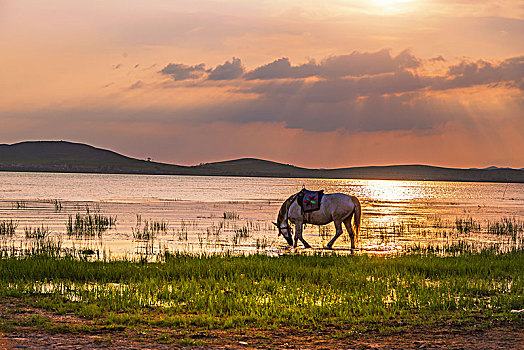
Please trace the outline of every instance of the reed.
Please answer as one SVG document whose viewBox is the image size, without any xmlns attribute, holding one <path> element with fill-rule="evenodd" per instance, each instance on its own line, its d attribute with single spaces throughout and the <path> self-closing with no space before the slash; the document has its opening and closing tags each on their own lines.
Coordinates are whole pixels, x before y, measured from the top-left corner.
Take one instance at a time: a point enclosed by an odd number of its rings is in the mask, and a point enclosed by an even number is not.
<svg viewBox="0 0 524 350">
<path fill-rule="evenodd" d="M 83 237 L 101 237 L 104 232 L 116 226 L 117 216 L 105 216 L 99 213 L 99 210 L 93 214 L 90 213 L 89 207 L 86 207 L 86 214 L 77 213 L 74 218 L 70 214 L 66 226 L 66 232 L 68 236 Z"/>
<path fill-rule="evenodd" d="M 251 236 L 251 233 L 249 227 L 244 225 L 245 226 L 239 227 L 235 227 L 233 231 L 234 231 L 234 234 L 232 238 L 232 242 L 234 246 L 238 245 L 242 240 Z"/>
<path fill-rule="evenodd" d="M 456 229 L 458 233 L 467 235 L 472 233 L 475 232 L 479 232 L 481 229 L 481 224 L 476 221 L 472 218 L 471 217 L 466 219 L 462 218 L 456 218 L 455 223 L 455 229 Z"/>
<path fill-rule="evenodd" d="M 223 222 L 219 222 L 216 226 L 214 223 L 210 226 L 206 228 L 206 232 L 208 237 L 212 236 L 219 237 L 224 227 L 224 223 Z"/>
<path fill-rule="evenodd" d="M 244 226 L 236 228 L 235 227 L 234 234 L 235 232 L 235 236 L 238 236 L 240 238 L 246 238 L 251 236 L 251 231 L 249 227 L 250 226 Z"/>
<path fill-rule="evenodd" d="M 15 209 L 25 209 L 26 207 L 26 202 L 24 201 L 15 201 L 17 202 L 13 203 L 12 207 Z"/>
<path fill-rule="evenodd" d="M 240 218 L 239 214 L 233 211 L 229 212 L 230 211 L 227 211 L 223 213 L 223 219 L 226 220 L 236 220 Z"/>
<path fill-rule="evenodd" d="M 188 239 L 188 224 L 183 220 L 181 220 L 180 227 L 180 229 L 176 231 L 176 235 L 178 236 L 178 240 L 183 241 L 187 241 Z M 173 228 L 173 230 L 175 234 L 175 230 Z"/>
<path fill-rule="evenodd" d="M 63 253 L 62 245 L 62 241 L 60 237 L 53 238 L 47 237 L 36 239 L 27 247 L 20 252 L 20 256 L 43 256 L 59 258 Z"/>
<path fill-rule="evenodd" d="M 524 233 L 524 222 L 517 220 L 514 218 L 503 218 L 499 221 L 493 222 L 488 221 L 487 225 L 487 229 L 488 233 L 496 235 L 506 235 L 510 236 L 515 237 Z"/>
<path fill-rule="evenodd" d="M 137 215 L 137 220 L 136 227 L 132 229 L 132 234 L 134 239 L 141 240 L 153 240 L 160 232 L 167 233 L 168 228 L 168 224 L 164 220 L 158 221 L 150 219 L 151 220 L 146 220 L 142 221 L 141 215 Z"/>
<path fill-rule="evenodd" d="M 328 239 L 331 235 L 332 234 L 329 226 L 323 225 L 318 225 L 318 231 L 319 237 L 321 237 L 323 239 Z"/>
<path fill-rule="evenodd" d="M 47 256 L 58 257 L 63 256 L 65 252 L 62 247 L 62 242 L 61 237 L 50 238 L 49 236 L 43 237 L 41 236 L 32 238 L 28 241 L 22 244 L 0 245 L 0 260 L 3 258 L 24 258 L 36 256 Z M 72 252 L 69 250 L 68 255 Z"/>
<path fill-rule="evenodd" d="M 57 199 L 56 198 L 53 202 L 53 203 L 55 207 L 55 211 L 57 212 L 61 212 L 63 207 L 62 204 L 62 202 Z"/>
<path fill-rule="evenodd" d="M 257 251 L 262 250 L 263 250 L 267 249 L 270 244 L 267 238 L 267 237 L 264 236 L 264 237 L 256 239 L 256 247 Z"/>
<path fill-rule="evenodd" d="M 9 220 L 1 220 L 0 223 L 0 236 L 11 236 L 15 234 L 18 223 L 11 219 Z"/>
<path fill-rule="evenodd" d="M 48 227 L 44 227 L 43 223 L 40 227 L 35 228 L 29 227 L 25 227 L 24 229 L 25 237 L 28 239 L 35 239 L 39 240 L 44 239 L 50 234 L 50 231 Z"/>
</svg>

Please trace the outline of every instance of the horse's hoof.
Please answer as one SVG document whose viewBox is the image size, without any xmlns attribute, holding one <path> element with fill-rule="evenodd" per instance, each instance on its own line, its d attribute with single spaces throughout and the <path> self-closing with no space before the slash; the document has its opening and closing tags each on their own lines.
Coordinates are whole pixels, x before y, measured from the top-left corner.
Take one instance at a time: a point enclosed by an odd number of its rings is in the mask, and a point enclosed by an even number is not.
<svg viewBox="0 0 524 350">
<path fill-rule="evenodd" d="M 312 246 L 308 244 L 308 245 L 303 246 L 307 249 L 308 248 L 312 248 Z"/>
<path fill-rule="evenodd" d="M 325 249 L 329 250 L 333 250 L 332 246 L 326 246 Z"/>
</svg>

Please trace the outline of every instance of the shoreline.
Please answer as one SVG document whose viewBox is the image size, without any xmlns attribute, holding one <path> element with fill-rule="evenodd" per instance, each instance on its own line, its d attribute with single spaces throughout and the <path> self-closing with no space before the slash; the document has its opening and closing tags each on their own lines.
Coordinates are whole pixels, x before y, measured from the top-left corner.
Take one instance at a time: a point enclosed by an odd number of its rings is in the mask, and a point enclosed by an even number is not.
<svg viewBox="0 0 524 350">
<path fill-rule="evenodd" d="M 244 174 L 240 174 L 230 173 L 232 174 L 212 173 L 205 174 L 199 173 L 179 173 L 157 172 L 119 172 L 89 171 L 67 171 L 45 170 L 39 169 L 35 170 L 31 169 L 10 169 L 0 168 L 0 173 L 31 173 L 54 174 L 74 174 L 97 175 L 127 175 L 150 176 L 173 176 L 196 177 L 215 177 L 238 178 L 253 178 L 288 179 L 295 179 L 300 180 L 304 179 L 323 180 L 358 180 L 381 181 L 397 181 L 420 182 L 472 183 L 493 184 L 524 184 L 524 170 L 516 169 L 509 169 L 512 171 L 522 172 L 522 179 L 515 180 L 501 179 L 483 179 L 467 178 L 463 179 L 443 178 L 420 178 L 383 176 L 379 177 L 361 176 L 346 177 L 326 176 L 308 176 L 253 174 L 254 175 Z M 452 169 L 462 171 L 491 171 L 480 169 Z"/>
</svg>

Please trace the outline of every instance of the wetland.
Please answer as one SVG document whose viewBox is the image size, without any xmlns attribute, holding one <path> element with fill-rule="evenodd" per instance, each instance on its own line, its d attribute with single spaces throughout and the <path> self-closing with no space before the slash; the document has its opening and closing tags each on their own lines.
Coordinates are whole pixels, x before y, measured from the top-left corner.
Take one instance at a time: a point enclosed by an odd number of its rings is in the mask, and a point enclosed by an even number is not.
<svg viewBox="0 0 524 350">
<path fill-rule="evenodd" d="M 131 175 L 1 173 L 0 220 L 0 345 L 15 349 L 17 343 L 33 347 L 48 344 L 94 348 L 185 348 L 189 347 L 222 348 L 370 348 L 467 347 L 496 348 L 517 348 L 522 345 L 524 294 L 524 184 L 514 184 L 352 180 L 246 178 Z M 322 249 L 333 233 L 332 226 L 307 226 L 305 236 L 314 249 L 290 249 L 271 224 L 283 200 L 303 187 L 354 194 L 362 201 L 363 215 L 358 249 L 351 253 L 346 233 L 338 240 L 334 252 Z"/>
</svg>

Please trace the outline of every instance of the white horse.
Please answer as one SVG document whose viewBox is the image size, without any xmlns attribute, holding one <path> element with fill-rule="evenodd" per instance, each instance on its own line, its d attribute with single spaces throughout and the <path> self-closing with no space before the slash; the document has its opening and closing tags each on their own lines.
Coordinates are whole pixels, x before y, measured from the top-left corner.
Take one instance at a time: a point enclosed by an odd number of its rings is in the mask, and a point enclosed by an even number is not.
<svg viewBox="0 0 524 350">
<path fill-rule="evenodd" d="M 327 245 L 327 249 L 331 249 L 336 240 L 343 232 L 342 225 L 343 222 L 350 236 L 351 242 L 351 248 L 355 250 L 355 239 L 358 239 L 358 235 L 360 227 L 361 213 L 361 207 L 360 202 L 356 197 L 340 193 L 324 194 L 322 198 L 319 210 L 311 212 L 304 213 L 297 201 L 298 193 L 288 198 L 282 205 L 278 213 L 277 222 L 272 224 L 277 226 L 280 235 L 284 237 L 290 246 L 296 247 L 299 239 L 307 249 L 311 247 L 303 238 L 302 233 L 304 224 L 324 225 L 333 221 L 336 229 L 336 234 Z M 289 221 L 295 225 L 295 234 L 293 242 L 293 230 L 289 225 Z M 351 220 L 354 215 L 355 230 L 353 230 Z"/>
</svg>

